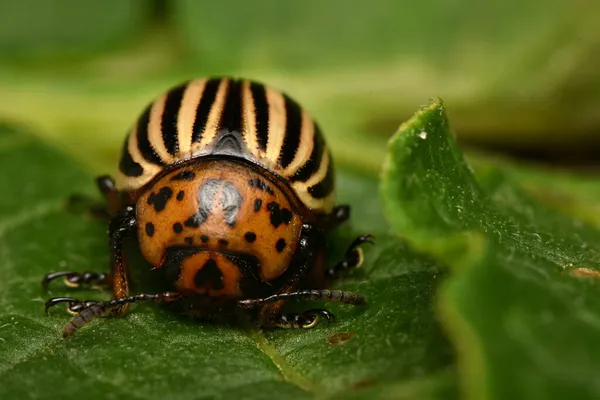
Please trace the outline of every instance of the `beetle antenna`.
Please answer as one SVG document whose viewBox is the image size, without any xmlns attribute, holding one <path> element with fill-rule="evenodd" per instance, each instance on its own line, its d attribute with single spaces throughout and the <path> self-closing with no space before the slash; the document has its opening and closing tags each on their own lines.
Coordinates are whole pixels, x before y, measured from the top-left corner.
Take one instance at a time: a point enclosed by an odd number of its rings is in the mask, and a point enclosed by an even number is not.
<svg viewBox="0 0 600 400">
<path fill-rule="evenodd" d="M 68 311 L 76 315 L 65 325 L 63 332 L 63 337 L 67 337 L 71 336 L 77 331 L 97 318 L 108 316 L 117 308 L 125 304 L 152 300 L 162 302 L 171 302 L 180 299 L 180 293 L 174 292 L 166 292 L 155 294 L 141 294 L 125 297 L 104 302 L 87 300 L 88 301 L 79 301 L 75 299 L 66 297 L 53 298 L 47 301 L 45 306 L 47 312 L 50 307 L 60 303 L 68 303 Z"/>
<path fill-rule="evenodd" d="M 270 303 L 282 300 L 288 300 L 292 298 L 301 298 L 314 301 L 320 301 L 335 302 L 353 305 L 366 305 L 366 299 L 361 295 L 350 291 L 334 290 L 326 290 L 304 290 L 286 293 L 275 294 L 264 298 L 239 300 L 238 305 L 244 308 L 252 308 L 266 303 Z"/>
</svg>

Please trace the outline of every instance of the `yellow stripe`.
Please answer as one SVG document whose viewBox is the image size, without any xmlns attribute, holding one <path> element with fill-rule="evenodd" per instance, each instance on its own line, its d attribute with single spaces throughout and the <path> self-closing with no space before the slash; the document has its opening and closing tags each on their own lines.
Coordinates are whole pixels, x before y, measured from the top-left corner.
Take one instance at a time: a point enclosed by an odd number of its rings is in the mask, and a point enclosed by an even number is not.
<svg viewBox="0 0 600 400">
<path fill-rule="evenodd" d="M 168 93 L 165 93 L 152 104 L 148 126 L 148 138 L 151 145 L 163 162 L 168 165 L 174 162 L 174 158 L 169 154 L 164 144 L 162 136 L 162 128 L 161 124 L 166 100 Z"/>
<path fill-rule="evenodd" d="M 263 158 L 258 146 L 256 128 L 256 118 L 255 109 L 250 88 L 250 81 L 245 81 L 242 87 L 243 127 L 244 135 L 244 139 L 250 152 L 258 158 Z"/>
<path fill-rule="evenodd" d="M 196 116 L 196 111 L 207 81 L 206 79 L 198 79 L 190 82 L 187 87 L 183 96 L 182 101 L 177 120 L 179 150 L 178 159 L 188 158 L 191 154 L 191 143 L 193 135 L 193 128 Z"/>
<path fill-rule="evenodd" d="M 317 199 L 312 197 L 306 190 L 301 192 L 297 192 L 298 196 L 304 205 L 305 204 L 311 210 L 320 212 L 329 213 L 333 210 L 335 202 L 335 191 L 331 191 L 333 192 L 325 198 L 321 199 Z"/>
<path fill-rule="evenodd" d="M 314 124 L 308 113 L 303 110 L 302 115 L 300 138 L 299 146 L 295 157 L 282 174 L 287 177 L 293 176 L 310 158 L 315 142 L 315 133 Z"/>
<path fill-rule="evenodd" d="M 320 182 L 324 179 L 326 175 L 328 170 L 329 164 L 331 162 L 330 153 L 328 150 L 327 146 L 324 146 L 323 151 L 323 155 L 318 170 L 305 182 L 295 182 L 300 183 L 309 187 L 314 185 Z"/>
<path fill-rule="evenodd" d="M 283 95 L 279 92 L 271 89 L 266 89 L 266 96 L 269 108 L 269 114 L 268 137 L 266 153 L 267 158 L 275 167 L 278 163 L 278 160 L 284 140 L 285 134 L 286 119 L 285 102 Z"/>
<path fill-rule="evenodd" d="M 330 154 L 325 146 L 323 150 L 324 153 L 318 170 L 305 182 L 294 182 L 292 185 L 295 191 L 305 205 L 312 209 L 317 209 L 321 211 L 329 212 L 333 209 L 334 195 L 334 191 L 324 199 L 316 199 L 312 197 L 308 191 L 308 188 L 322 181 L 325 177 L 327 173 L 329 165 L 331 161 Z"/>
<path fill-rule="evenodd" d="M 210 110 L 201 141 L 198 143 L 192 144 L 192 153 L 197 154 L 202 153 L 202 150 L 213 140 L 217 133 L 219 126 L 220 119 L 221 117 L 229 83 L 229 79 L 222 79 L 219 86 L 215 100 Z"/>
</svg>

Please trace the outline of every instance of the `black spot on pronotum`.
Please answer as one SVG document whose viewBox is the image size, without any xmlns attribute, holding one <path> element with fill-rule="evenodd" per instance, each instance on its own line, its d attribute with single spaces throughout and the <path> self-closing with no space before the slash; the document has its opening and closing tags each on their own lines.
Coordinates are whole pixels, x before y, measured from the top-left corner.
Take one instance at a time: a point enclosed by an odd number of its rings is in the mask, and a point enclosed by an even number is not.
<svg viewBox="0 0 600 400">
<path fill-rule="evenodd" d="M 223 207 L 223 212 L 226 223 L 231 227 L 235 226 L 237 215 L 242 204 L 243 198 L 242 196 L 233 183 L 229 182 L 225 182 L 222 187 L 221 192 L 221 204 Z"/>
<path fill-rule="evenodd" d="M 177 222 L 173 224 L 173 229 L 175 233 L 181 233 L 183 230 L 183 226 L 178 222 Z"/>
<path fill-rule="evenodd" d="M 185 193 L 182 189 L 181 191 L 179 191 L 176 197 L 176 198 L 178 201 L 182 201 L 185 195 Z"/>
<path fill-rule="evenodd" d="M 192 171 L 187 170 L 183 170 L 171 177 L 171 181 L 179 181 L 177 180 L 189 181 L 194 180 L 196 176 L 194 172 Z"/>
<path fill-rule="evenodd" d="M 155 228 L 153 224 L 154 223 L 149 222 L 147 224 L 146 222 L 145 228 L 146 234 L 150 237 L 154 236 Z"/>
<path fill-rule="evenodd" d="M 191 245 L 193 244 L 193 238 L 191 237 L 185 237 L 184 240 L 186 244 Z"/>
<path fill-rule="evenodd" d="M 184 225 L 191 228 L 198 228 L 200 225 L 200 220 L 198 215 L 196 214 L 195 214 L 190 217 L 184 222 Z"/>
<path fill-rule="evenodd" d="M 209 241 L 209 237 L 206 235 L 202 235 L 201 238 L 202 242 L 207 243 Z"/>
<path fill-rule="evenodd" d="M 253 232 L 246 232 L 244 236 L 245 240 L 250 243 L 253 243 L 256 239 L 256 234 Z"/>
<path fill-rule="evenodd" d="M 281 212 L 279 204 L 275 202 L 272 202 L 267 205 L 267 209 L 269 210 L 270 214 L 270 221 L 272 225 L 276 228 L 277 228 L 281 225 L 282 221 Z"/>
<path fill-rule="evenodd" d="M 229 243 L 229 241 L 225 239 L 219 239 L 218 241 L 219 245 L 223 246 L 227 246 Z"/>
<path fill-rule="evenodd" d="M 250 179 L 249 182 L 250 186 L 254 187 L 260 190 L 268 193 L 272 195 L 274 194 L 274 192 L 272 188 L 266 183 L 262 180 L 257 178 L 253 179 Z"/>
<path fill-rule="evenodd" d="M 254 211 L 257 212 L 261 209 L 262 205 L 262 200 L 260 199 L 255 199 L 254 204 Z"/>
<path fill-rule="evenodd" d="M 287 225 L 291 222 L 293 214 L 292 213 L 289 209 L 285 208 L 283 210 L 282 208 L 280 214 L 282 222 L 286 224 Z"/>
<path fill-rule="evenodd" d="M 284 249 L 286 245 L 286 241 L 282 238 L 280 238 L 276 243 L 276 249 L 278 252 L 282 252 Z"/>
<path fill-rule="evenodd" d="M 194 279 L 194 285 L 198 288 L 204 287 L 216 290 L 220 290 L 224 287 L 223 282 L 223 277 L 222 273 L 217 264 L 213 259 L 209 259 L 196 273 Z"/>
<path fill-rule="evenodd" d="M 153 205 L 156 212 L 160 212 L 165 208 L 166 204 L 173 194 L 172 188 L 167 187 L 163 187 L 157 193 L 153 192 L 149 196 L 147 201 L 148 205 Z"/>
</svg>

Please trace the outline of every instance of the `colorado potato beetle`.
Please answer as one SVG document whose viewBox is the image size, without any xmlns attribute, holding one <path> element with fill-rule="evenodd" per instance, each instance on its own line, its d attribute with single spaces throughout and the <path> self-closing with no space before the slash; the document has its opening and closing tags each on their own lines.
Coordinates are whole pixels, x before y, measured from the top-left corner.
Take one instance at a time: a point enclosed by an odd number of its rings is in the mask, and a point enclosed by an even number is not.
<svg viewBox="0 0 600 400">
<path fill-rule="evenodd" d="M 311 328 L 322 318 L 331 320 L 333 315 L 322 308 L 299 313 L 286 313 L 281 310 L 286 301 L 294 298 L 338 302 L 354 305 L 365 305 L 364 297 L 353 292 L 327 289 L 328 283 L 342 271 L 358 266 L 362 261 L 361 243 L 371 242 L 371 235 L 360 236 L 350 244 L 343 260 L 328 269 L 324 262 L 325 235 L 349 217 L 349 205 L 334 206 L 334 169 L 332 157 L 317 123 L 293 100 L 285 94 L 254 81 L 229 78 L 208 78 L 188 81 L 169 90 L 149 104 L 138 118 L 123 145 L 116 182 L 109 176 L 97 177 L 97 184 L 106 201 L 106 210 L 110 216 L 109 231 L 110 273 L 61 271 L 45 275 L 43 285 L 61 276 L 68 286 L 104 285 L 112 289 L 112 301 L 81 301 L 67 296 L 49 299 L 45 309 L 64 302 L 74 316 L 64 328 L 63 336 L 67 337 L 97 317 L 124 315 L 130 303 L 150 300 L 169 303 L 202 304 L 209 308 L 212 303 L 227 303 L 238 309 L 255 309 L 261 327 Z M 167 292 L 131 295 L 128 268 L 123 248 L 124 239 L 135 237 L 142 255 L 157 270 L 163 271 Z"/>
</svg>

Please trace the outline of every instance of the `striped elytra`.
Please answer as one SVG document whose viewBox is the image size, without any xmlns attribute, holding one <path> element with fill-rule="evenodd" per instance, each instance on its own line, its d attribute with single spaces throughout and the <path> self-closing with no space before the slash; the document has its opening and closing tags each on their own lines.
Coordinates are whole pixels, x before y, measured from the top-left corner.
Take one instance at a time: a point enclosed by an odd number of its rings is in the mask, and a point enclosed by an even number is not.
<svg viewBox="0 0 600 400">
<path fill-rule="evenodd" d="M 330 213 L 333 207 L 334 195 L 333 165 L 330 152 L 317 125 L 303 108 L 285 94 L 256 82 L 229 78 L 207 78 L 188 81 L 169 90 L 149 104 L 135 123 L 124 144 L 117 179 L 117 189 L 124 191 L 132 191 L 143 187 L 166 167 L 183 160 L 210 155 L 227 155 L 241 158 L 267 169 L 287 182 L 305 206 L 316 213 Z"/>
</svg>

